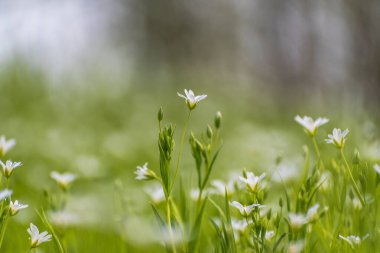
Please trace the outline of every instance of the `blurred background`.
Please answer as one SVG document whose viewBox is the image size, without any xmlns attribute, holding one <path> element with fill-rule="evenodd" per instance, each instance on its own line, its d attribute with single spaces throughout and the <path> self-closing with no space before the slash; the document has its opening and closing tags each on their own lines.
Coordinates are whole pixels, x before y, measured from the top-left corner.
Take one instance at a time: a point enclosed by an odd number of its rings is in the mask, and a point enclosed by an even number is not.
<svg viewBox="0 0 380 253">
<path fill-rule="evenodd" d="M 378 159 L 380 155 L 380 144 L 374 141 L 380 94 L 380 2 L 375 0 L 360 1 L 248 0 L 175 1 L 171 0 L 71 0 L 59 1 L 37 0 L 1 0 L 0 5 L 0 133 L 17 140 L 17 147 L 8 155 L 10 159 L 23 161 L 24 166 L 14 175 L 15 195 L 36 208 L 43 204 L 43 190 L 55 189 L 48 173 L 53 170 L 73 172 L 81 176 L 72 188 L 73 195 L 68 208 L 75 213 L 86 213 L 78 229 L 82 235 L 90 234 L 94 241 L 106 234 L 98 228 L 114 232 L 123 240 L 136 241 L 139 236 L 122 232 L 113 224 L 115 208 L 113 197 L 115 184 L 125 184 L 130 213 L 139 213 L 146 204 L 132 199 L 141 197 L 141 189 L 137 188 L 133 173 L 136 166 L 148 162 L 154 170 L 158 165 L 156 143 L 157 128 L 156 115 L 159 106 L 163 106 L 166 120 L 176 122 L 178 139 L 187 113 L 183 100 L 175 94 L 186 88 L 208 96 L 195 111 L 190 127 L 196 132 L 204 132 L 206 124 L 211 124 L 216 110 L 223 112 L 224 149 L 216 177 L 221 176 L 223 171 L 234 171 L 253 167 L 260 171 L 273 167 L 277 158 L 282 155 L 290 161 L 302 161 L 300 151 L 307 139 L 293 120 L 295 115 L 325 116 L 333 120 L 321 133 L 323 137 L 334 127 L 353 129 L 351 139 L 369 140 L 360 147 Z M 15 225 L 22 229 L 32 219 L 38 219 L 32 210 Z M 103 252 L 109 245 L 105 244 L 90 252 Z M 191 166 L 190 159 L 185 158 L 185 164 Z"/>
</svg>

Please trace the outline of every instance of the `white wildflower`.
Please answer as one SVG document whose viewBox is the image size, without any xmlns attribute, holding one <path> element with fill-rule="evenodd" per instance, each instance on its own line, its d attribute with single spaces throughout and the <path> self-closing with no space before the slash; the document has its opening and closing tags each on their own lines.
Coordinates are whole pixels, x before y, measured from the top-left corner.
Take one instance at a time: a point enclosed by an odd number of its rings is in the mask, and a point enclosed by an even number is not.
<svg viewBox="0 0 380 253">
<path fill-rule="evenodd" d="M 152 187 L 150 187 L 145 189 L 145 192 L 148 194 L 151 199 L 153 203 L 158 204 L 164 201 L 165 201 L 165 194 L 163 189 L 161 185 L 156 185 Z"/>
<path fill-rule="evenodd" d="M 295 118 L 295 121 L 304 127 L 306 133 L 312 137 L 316 135 L 318 127 L 319 127 L 329 122 L 329 119 L 325 118 L 318 118 L 314 121 L 311 117 L 305 116 L 302 119 L 298 114 Z"/>
<path fill-rule="evenodd" d="M 334 144 L 337 148 L 342 149 L 344 146 L 346 140 L 345 136 L 346 137 L 349 132 L 349 130 L 347 129 L 342 132 L 342 130 L 340 129 L 334 128 L 333 131 L 332 135 L 330 134 L 328 135 L 328 139 L 326 139 L 324 140 L 328 143 Z"/>
<path fill-rule="evenodd" d="M 239 176 L 240 181 L 244 182 L 247 185 L 248 189 L 254 193 L 256 193 L 262 189 L 262 184 L 261 182 L 267 174 L 264 173 L 259 176 L 255 176 L 254 173 L 250 172 L 247 172 L 247 178 Z"/>
<path fill-rule="evenodd" d="M 210 189 L 210 194 L 220 195 L 224 196 L 225 195 L 225 191 L 227 188 L 227 195 L 230 195 L 234 193 L 234 182 L 235 181 L 231 180 L 227 183 L 223 183 L 225 182 L 218 180 L 214 180 L 210 182 L 213 187 L 214 188 Z"/>
<path fill-rule="evenodd" d="M 0 157 L 3 157 L 16 143 L 17 142 L 13 139 L 6 140 L 5 136 L 3 134 L 0 138 Z"/>
<path fill-rule="evenodd" d="M 355 197 L 352 199 L 352 205 L 355 210 L 360 210 L 364 207 L 363 206 L 359 199 Z"/>
<path fill-rule="evenodd" d="M 238 209 L 242 216 L 246 217 L 250 215 L 253 210 L 257 207 L 258 208 L 262 208 L 266 206 L 259 204 L 252 204 L 248 206 L 245 206 L 240 203 L 236 201 L 234 201 L 229 204 L 232 206 L 233 206 Z"/>
<path fill-rule="evenodd" d="M 142 166 L 137 166 L 135 173 L 136 175 L 135 179 L 140 180 L 150 180 L 158 178 L 157 177 L 153 170 L 148 169 L 148 163 L 146 163 Z"/>
<path fill-rule="evenodd" d="M 309 222 L 313 222 L 317 220 L 318 218 L 318 211 L 319 205 L 318 203 L 308 209 L 306 216 L 306 220 Z"/>
<path fill-rule="evenodd" d="M 19 211 L 28 207 L 28 205 L 19 203 L 18 200 L 15 200 L 15 202 L 10 201 L 9 208 L 10 215 L 12 216 L 16 215 Z"/>
<path fill-rule="evenodd" d="M 265 240 L 269 241 L 275 236 L 275 232 L 272 230 L 268 231 L 266 231 L 265 236 Z"/>
<path fill-rule="evenodd" d="M 290 253 L 301 253 L 305 245 L 304 241 L 296 241 L 298 242 L 294 242 L 290 244 L 289 244 L 287 252 Z"/>
<path fill-rule="evenodd" d="M 380 176 L 380 166 L 378 164 L 374 164 L 373 167 L 373 168 L 378 175 Z"/>
<path fill-rule="evenodd" d="M 43 243 L 51 240 L 52 237 L 53 236 L 47 233 L 49 232 L 45 231 L 39 234 L 39 231 L 37 227 L 34 224 L 30 223 L 30 228 L 27 229 L 27 231 L 30 235 L 31 244 L 31 248 L 35 248 L 39 246 L 39 245 Z"/>
<path fill-rule="evenodd" d="M 289 223 L 292 229 L 294 230 L 298 230 L 304 226 L 308 221 L 306 217 L 302 214 L 298 214 L 290 213 L 288 215 L 289 219 Z"/>
<path fill-rule="evenodd" d="M 1 161 L 0 162 L 1 167 L 2 165 L 2 169 L 3 175 L 7 178 L 9 178 L 12 174 L 15 168 L 16 168 L 22 165 L 22 163 L 20 162 L 13 162 L 9 160 L 7 160 L 5 164 Z"/>
<path fill-rule="evenodd" d="M 63 190 L 67 190 L 70 186 L 72 182 L 76 179 L 76 175 L 75 175 L 71 173 L 65 173 L 61 174 L 55 171 L 54 171 L 50 173 L 51 178 L 53 179 L 57 182 L 58 186 L 62 188 Z"/>
<path fill-rule="evenodd" d="M 193 110 L 201 100 L 205 99 L 207 96 L 208 95 L 203 95 L 195 96 L 192 90 L 188 90 L 184 89 L 185 95 L 181 94 L 177 92 L 178 96 L 179 96 L 185 99 L 186 101 L 187 107 L 188 105 L 189 110 Z"/>
<path fill-rule="evenodd" d="M 345 237 L 341 235 L 339 235 L 339 238 L 345 241 L 353 248 L 356 246 L 360 245 L 361 241 L 360 237 L 358 236 L 350 235 L 346 237 Z"/>
<path fill-rule="evenodd" d="M 1 201 L 7 198 L 12 195 L 12 191 L 8 189 L 5 189 L 1 191 L 0 194 L 0 201 Z"/>
</svg>

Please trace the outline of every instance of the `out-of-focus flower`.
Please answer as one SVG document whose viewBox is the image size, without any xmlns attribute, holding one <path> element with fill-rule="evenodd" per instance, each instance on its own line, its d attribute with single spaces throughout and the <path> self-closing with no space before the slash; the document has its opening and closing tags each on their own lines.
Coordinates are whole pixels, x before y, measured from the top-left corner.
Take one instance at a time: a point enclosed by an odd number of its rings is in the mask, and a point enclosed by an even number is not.
<svg viewBox="0 0 380 253">
<path fill-rule="evenodd" d="M 242 220 L 231 219 L 231 225 L 234 233 L 234 237 L 236 241 L 239 241 L 241 233 L 242 234 L 243 234 L 248 225 L 246 221 Z"/>
<path fill-rule="evenodd" d="M 340 129 L 334 128 L 333 131 L 332 135 L 330 134 L 328 135 L 328 139 L 326 139 L 324 140 L 328 143 L 334 144 L 337 148 L 342 149 L 344 146 L 346 140 L 345 136 L 346 137 L 349 132 L 349 130 L 347 129 L 342 132 L 342 130 Z"/>
<path fill-rule="evenodd" d="M 325 192 L 327 192 L 330 188 L 331 190 L 332 184 L 332 176 L 330 172 L 326 171 L 321 174 L 320 180 L 319 182 L 321 185 L 320 189 Z"/>
<path fill-rule="evenodd" d="M 0 194 L 0 201 L 1 201 L 7 198 L 12 195 L 12 191 L 8 189 L 5 189 L 1 191 Z"/>
<path fill-rule="evenodd" d="M 291 227 L 293 230 L 297 230 L 303 227 L 308 221 L 306 217 L 302 214 L 298 214 L 290 213 L 288 215 L 289 219 L 289 223 Z"/>
<path fill-rule="evenodd" d="M 303 249 L 305 245 L 304 241 L 296 241 L 298 242 L 294 242 L 289 244 L 287 252 L 290 253 L 298 253 L 302 252 Z"/>
<path fill-rule="evenodd" d="M 28 207 L 28 205 L 19 203 L 18 200 L 15 200 L 15 202 L 10 201 L 9 208 L 10 215 L 13 216 L 17 214 L 21 209 L 24 209 Z"/>
<path fill-rule="evenodd" d="M 231 180 L 227 183 L 223 183 L 225 182 L 218 180 L 214 180 L 210 183 L 213 187 L 214 188 L 210 189 L 210 194 L 222 195 L 223 197 L 225 194 L 225 190 L 227 190 L 227 194 L 230 195 L 234 193 L 234 182 L 235 181 Z"/>
<path fill-rule="evenodd" d="M 163 189 L 161 185 L 157 185 L 153 187 L 146 188 L 145 191 L 149 196 L 151 199 L 153 203 L 158 204 L 164 201 L 165 199 L 165 194 Z"/>
<path fill-rule="evenodd" d="M 3 157 L 16 143 L 17 142 L 13 139 L 6 140 L 5 136 L 3 135 L 1 136 L 0 137 L 0 157 Z"/>
<path fill-rule="evenodd" d="M 339 235 L 339 238 L 345 241 L 346 242 L 353 248 L 356 246 L 360 245 L 361 241 L 360 237 L 358 236 L 350 235 L 345 237 L 341 235 Z"/>
<path fill-rule="evenodd" d="M 274 237 L 275 233 L 273 230 L 269 230 L 271 231 L 266 231 L 265 236 L 265 240 L 269 241 Z"/>
<path fill-rule="evenodd" d="M 306 133 L 312 137 L 316 135 L 318 127 L 319 127 L 329 122 L 329 119 L 325 118 L 318 118 L 314 121 L 311 117 L 305 116 L 302 119 L 298 114 L 295 118 L 295 121 L 304 127 Z"/>
<path fill-rule="evenodd" d="M 37 227 L 34 224 L 30 223 L 30 228 L 27 229 L 27 231 L 30 235 L 31 244 L 31 248 L 35 248 L 39 246 L 39 245 L 43 243 L 51 240 L 52 237 L 53 236 L 47 233 L 49 232 L 45 231 L 39 234 L 39 231 Z"/>
<path fill-rule="evenodd" d="M 319 205 L 318 203 L 308 209 L 306 216 L 307 223 L 308 222 L 312 222 L 318 219 L 319 215 L 318 217 L 318 211 Z"/>
<path fill-rule="evenodd" d="M 359 199 L 355 197 L 352 199 L 352 207 L 356 210 L 360 210 L 364 207 L 363 206 Z"/>
<path fill-rule="evenodd" d="M 378 175 L 380 176 L 380 166 L 378 164 L 374 164 L 373 167 L 373 168 Z"/>
<path fill-rule="evenodd" d="M 264 173 L 259 176 L 255 176 L 254 173 L 250 172 L 247 172 L 247 178 L 239 176 L 240 181 L 244 182 L 247 185 L 248 189 L 254 193 L 256 193 L 263 188 L 261 182 L 266 175 L 265 173 Z"/>
<path fill-rule="evenodd" d="M 148 180 L 157 179 L 157 177 L 153 170 L 148 169 L 148 163 L 146 163 L 142 166 L 137 166 L 135 173 L 136 175 L 135 179 L 140 180 Z"/>
<path fill-rule="evenodd" d="M 57 183 L 60 188 L 64 190 L 67 190 L 70 186 L 72 182 L 76 179 L 76 175 L 71 173 L 65 173 L 61 174 L 55 171 L 52 171 L 50 175 L 52 179 L 54 179 Z"/>
<path fill-rule="evenodd" d="M 2 169 L 3 175 L 7 178 L 9 178 L 12 174 L 15 168 L 16 168 L 22 165 L 22 163 L 20 162 L 13 162 L 9 160 L 7 160 L 5 164 L 1 161 L 0 162 L 1 167 L 2 165 Z"/>
<path fill-rule="evenodd" d="M 189 110 L 193 110 L 201 100 L 205 99 L 207 96 L 208 95 L 203 95 L 195 96 L 192 90 L 188 90 L 184 89 L 185 95 L 181 94 L 177 92 L 178 96 L 179 96 L 185 99 L 186 101 L 187 107 L 188 105 Z"/>
<path fill-rule="evenodd" d="M 230 203 L 230 205 L 238 209 L 242 216 L 246 217 L 250 215 L 251 213 L 256 207 L 261 208 L 265 207 L 264 205 L 258 204 L 252 204 L 248 206 L 245 206 L 240 203 L 236 201 L 234 201 Z"/>
</svg>

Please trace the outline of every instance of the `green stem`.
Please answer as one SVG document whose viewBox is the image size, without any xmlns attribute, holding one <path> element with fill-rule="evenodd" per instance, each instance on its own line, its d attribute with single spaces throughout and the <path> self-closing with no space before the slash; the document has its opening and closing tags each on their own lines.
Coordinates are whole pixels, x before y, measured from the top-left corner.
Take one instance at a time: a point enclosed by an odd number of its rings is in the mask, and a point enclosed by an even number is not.
<svg viewBox="0 0 380 253">
<path fill-rule="evenodd" d="M 315 135 L 314 137 L 313 135 L 312 139 L 314 146 L 318 159 L 319 161 L 321 158 L 321 157 L 318 145 L 316 141 Z"/>
<path fill-rule="evenodd" d="M 172 183 L 169 189 L 169 193 L 168 195 L 170 196 L 171 191 L 174 185 L 178 172 L 179 168 L 180 160 L 181 155 L 184 141 L 184 139 L 186 135 L 187 130 L 190 119 L 191 113 L 191 109 L 188 114 L 187 120 L 186 121 L 185 126 L 183 130 L 181 139 L 179 148 L 177 162 L 175 171 Z"/>
<path fill-rule="evenodd" d="M 357 194 L 361 203 L 364 208 L 365 204 L 365 201 L 359 190 L 359 189 L 354 179 L 348 163 L 344 154 L 343 149 L 340 149 L 342 157 L 345 163 L 346 168 L 349 174 L 351 180 L 353 184 L 355 193 Z"/>
<path fill-rule="evenodd" d="M 9 218 L 9 211 L 7 211 L 7 213 L 5 215 L 3 220 L 2 221 L 1 229 L 0 234 L 0 249 L 1 249 L 5 233 Z"/>
<path fill-rule="evenodd" d="M 176 253 L 176 247 L 175 245 L 173 233 L 171 223 L 171 216 L 169 198 L 166 201 L 166 206 L 167 222 L 168 230 L 171 242 L 172 252 L 175 253 Z"/>
</svg>

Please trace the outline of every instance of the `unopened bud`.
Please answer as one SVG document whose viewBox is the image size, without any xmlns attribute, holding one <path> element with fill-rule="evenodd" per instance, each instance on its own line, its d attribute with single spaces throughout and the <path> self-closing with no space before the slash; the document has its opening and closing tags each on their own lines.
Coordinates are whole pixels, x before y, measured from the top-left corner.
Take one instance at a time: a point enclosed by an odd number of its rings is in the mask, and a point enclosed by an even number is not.
<svg viewBox="0 0 380 253">
<path fill-rule="evenodd" d="M 161 122 L 163 118 L 163 109 L 161 106 L 158 112 L 158 121 Z"/>
<path fill-rule="evenodd" d="M 207 136 L 210 140 L 212 138 L 213 134 L 212 128 L 208 125 L 207 128 Z"/>
<path fill-rule="evenodd" d="M 214 123 L 216 128 L 219 129 L 221 125 L 222 115 L 220 111 L 218 111 L 215 116 Z"/>
</svg>

